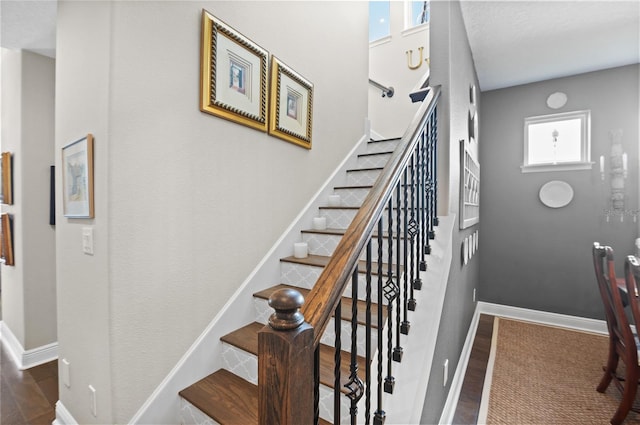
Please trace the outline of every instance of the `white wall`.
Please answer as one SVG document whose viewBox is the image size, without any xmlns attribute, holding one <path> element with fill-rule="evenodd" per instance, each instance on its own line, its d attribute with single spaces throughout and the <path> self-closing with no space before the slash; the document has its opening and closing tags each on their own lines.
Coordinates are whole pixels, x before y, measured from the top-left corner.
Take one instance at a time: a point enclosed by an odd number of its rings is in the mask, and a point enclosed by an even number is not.
<svg viewBox="0 0 640 425">
<path fill-rule="evenodd" d="M 2 206 L 2 211 L 12 214 L 14 218 L 14 248 L 15 266 L 2 265 L 2 303 L 3 321 L 22 346 L 23 351 L 34 350 L 56 342 L 55 259 L 55 230 L 49 223 L 49 185 L 50 167 L 53 163 L 54 99 L 55 62 L 49 58 L 32 53 L 2 49 L 2 150 L 13 153 L 14 204 Z"/>
<path fill-rule="evenodd" d="M 429 23 L 405 31 L 405 1 L 390 1 L 390 36 L 371 43 L 369 62 L 369 74 L 372 79 L 387 87 L 392 86 L 395 91 L 393 97 L 381 97 L 381 90 L 369 85 L 369 116 L 372 124 L 372 128 L 376 133 L 388 138 L 401 137 L 417 111 L 420 105 L 412 103 L 409 95 L 421 78 L 428 72 L 429 66 L 427 60 L 430 56 L 429 39 Z M 413 50 L 411 66 L 419 68 L 411 70 L 408 65 L 407 52 Z M 419 47 L 423 47 L 423 59 L 420 63 Z"/>
<path fill-rule="evenodd" d="M 60 400 L 80 423 L 119 423 L 128 421 L 197 337 L 361 136 L 367 111 L 367 2 L 78 2 L 70 1 L 59 4 L 58 43 L 58 88 L 56 144 L 59 148 L 89 132 L 95 135 L 96 179 L 96 217 L 92 220 L 67 220 L 59 214 L 58 248 L 61 357 L 71 361 L 72 388 L 61 387 Z M 262 133 L 198 111 L 200 22 L 203 7 L 284 61 L 314 83 L 313 150 L 307 150 Z M 94 226 L 96 253 L 92 258 L 81 253 L 80 237 L 83 226 Z M 98 417 L 91 416 L 87 403 L 87 387 L 91 383 L 98 393 Z M 349 78 L 344 78 L 344 68 L 337 65 L 349 63 Z"/>
</svg>

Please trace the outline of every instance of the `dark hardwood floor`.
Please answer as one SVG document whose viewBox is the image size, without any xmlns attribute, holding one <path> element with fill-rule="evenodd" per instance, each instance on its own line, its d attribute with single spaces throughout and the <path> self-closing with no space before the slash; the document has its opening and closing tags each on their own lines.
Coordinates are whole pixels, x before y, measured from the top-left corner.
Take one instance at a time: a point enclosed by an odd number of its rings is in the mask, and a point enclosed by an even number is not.
<svg viewBox="0 0 640 425">
<path fill-rule="evenodd" d="M 490 352 L 493 330 L 494 316 L 490 316 L 482 314 L 480 317 L 466 372 L 453 421 L 453 424 L 460 425 L 477 424 L 480 405 L 486 370 Z"/>
<path fill-rule="evenodd" d="M 4 345 L 0 340 L 0 376 L 1 380 L 0 397 L 0 425 L 51 424 L 55 418 L 55 404 L 58 399 L 58 370 L 57 361 L 50 362 L 26 370 L 20 371 L 11 357 L 5 349 Z"/>
</svg>

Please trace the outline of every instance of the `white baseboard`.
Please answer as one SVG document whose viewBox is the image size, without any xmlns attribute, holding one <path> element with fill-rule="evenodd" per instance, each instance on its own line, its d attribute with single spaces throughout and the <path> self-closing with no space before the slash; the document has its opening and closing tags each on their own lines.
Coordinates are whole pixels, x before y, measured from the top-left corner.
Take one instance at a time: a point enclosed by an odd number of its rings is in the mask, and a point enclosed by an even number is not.
<svg viewBox="0 0 640 425">
<path fill-rule="evenodd" d="M 471 352 L 475 336 L 479 321 L 480 314 L 477 305 L 470 325 L 456 370 L 452 379 L 451 386 L 438 424 L 451 424 L 453 420 L 458 401 Z"/>
<path fill-rule="evenodd" d="M 608 334 L 606 323 L 604 320 L 600 320 L 534 310 L 497 304 L 483 302 L 479 302 L 477 308 L 481 313 L 486 314 L 547 325 L 565 328 L 575 330 L 600 334 Z"/>
<path fill-rule="evenodd" d="M 11 330 L 4 322 L 0 322 L 0 336 L 8 352 L 20 370 L 28 369 L 50 361 L 58 359 L 58 342 L 52 343 L 29 350 L 25 350 Z"/>
<path fill-rule="evenodd" d="M 52 424 L 53 425 L 78 425 L 78 423 L 71 414 L 62 403 L 59 399 L 56 403 L 56 407 L 55 411 L 56 413 L 56 417 Z"/>
<path fill-rule="evenodd" d="M 606 335 L 608 334 L 605 320 L 600 320 L 560 314 L 503 305 L 484 302 L 478 302 L 469 329 L 451 385 L 449 393 L 440 418 L 439 424 L 448 424 L 452 423 L 474 340 L 480 314 L 484 314 L 502 317 L 569 329 Z"/>
</svg>

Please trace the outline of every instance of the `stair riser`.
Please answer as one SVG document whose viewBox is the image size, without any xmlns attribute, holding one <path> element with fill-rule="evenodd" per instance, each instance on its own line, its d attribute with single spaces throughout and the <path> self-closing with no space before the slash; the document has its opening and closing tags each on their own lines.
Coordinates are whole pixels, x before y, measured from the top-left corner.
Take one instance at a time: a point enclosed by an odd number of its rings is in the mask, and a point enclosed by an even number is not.
<svg viewBox="0 0 640 425">
<path fill-rule="evenodd" d="M 347 185 L 373 185 L 380 174 L 381 171 L 376 169 L 377 170 L 354 170 L 347 173 Z"/>
<path fill-rule="evenodd" d="M 394 151 L 398 144 L 399 144 L 399 140 L 392 140 L 388 141 L 383 141 L 372 143 L 367 143 L 366 153 L 378 153 Z"/>
<path fill-rule="evenodd" d="M 353 220 L 358 210 L 352 209 L 334 208 L 330 209 L 326 208 L 320 208 L 319 216 L 326 217 L 327 225 L 328 228 L 339 229 L 347 229 Z M 398 221 L 397 212 L 394 210 L 392 218 L 393 222 L 393 234 L 397 233 L 397 229 Z M 385 211 L 382 218 L 383 226 L 383 231 L 388 231 L 388 214 L 386 210 Z M 403 233 L 404 231 L 404 221 L 405 223 L 403 212 L 401 212 L 400 221 L 400 228 Z M 414 213 L 414 219 L 418 220 L 417 213 Z M 410 221 L 410 210 L 408 213 L 408 218 Z"/>
<path fill-rule="evenodd" d="M 359 168 L 380 167 L 384 167 L 388 161 L 391 157 L 392 153 L 379 153 L 381 154 L 363 156 L 359 156 L 357 160 L 357 167 Z"/>
<path fill-rule="evenodd" d="M 335 250 L 336 247 L 342 238 L 342 235 L 333 235 L 317 233 L 303 233 L 302 240 L 308 244 L 309 253 L 314 255 L 331 256 Z M 390 239 L 386 238 L 383 238 L 382 243 L 384 261 L 387 262 L 389 249 L 388 244 Z M 378 247 L 378 241 L 376 237 L 372 242 L 372 256 L 377 259 Z M 394 238 L 392 242 L 392 251 L 394 255 L 394 262 L 396 261 L 395 256 L 397 249 L 397 239 Z M 401 239 L 401 245 L 400 249 L 401 259 L 400 264 L 404 264 L 402 260 L 404 251 L 403 247 L 404 243 Z M 366 252 L 363 252 L 360 258 L 362 260 L 366 260 Z"/>
<path fill-rule="evenodd" d="M 335 194 L 340 195 L 340 205 L 352 207 L 360 207 L 368 194 L 370 190 L 369 188 L 344 188 L 342 189 L 335 189 L 334 192 Z"/>
<path fill-rule="evenodd" d="M 185 399 L 180 396 L 180 412 L 179 417 L 181 425 L 221 425 L 216 421 L 214 420 Z"/>
<path fill-rule="evenodd" d="M 267 324 L 269 316 L 273 313 L 273 309 L 268 306 L 267 300 L 256 298 L 254 300 L 254 306 L 256 313 L 256 321 L 262 323 Z M 341 350 L 351 352 L 351 323 L 347 321 L 343 320 L 341 324 Z M 357 354 L 365 357 L 366 351 L 366 327 L 363 325 L 358 325 L 357 332 Z M 321 343 L 330 346 L 335 346 L 335 320 L 331 319 L 321 339 Z M 378 333 L 375 329 L 372 333 L 372 347 L 377 346 Z"/>
</svg>

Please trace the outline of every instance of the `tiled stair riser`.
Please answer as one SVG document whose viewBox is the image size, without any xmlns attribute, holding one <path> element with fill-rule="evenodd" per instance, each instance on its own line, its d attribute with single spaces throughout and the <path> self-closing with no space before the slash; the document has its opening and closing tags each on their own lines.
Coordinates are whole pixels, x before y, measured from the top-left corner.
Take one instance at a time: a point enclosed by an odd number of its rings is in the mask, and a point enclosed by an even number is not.
<svg viewBox="0 0 640 425">
<path fill-rule="evenodd" d="M 334 193 L 340 196 L 341 205 L 352 207 L 360 207 L 364 201 L 370 190 L 370 188 L 342 188 L 334 189 Z"/>
<path fill-rule="evenodd" d="M 400 142 L 397 140 L 389 140 L 385 141 L 372 142 L 367 143 L 366 149 L 366 153 L 377 153 L 394 151 L 397 146 Z"/>
<path fill-rule="evenodd" d="M 304 232 L 302 235 L 302 241 L 307 243 L 308 245 L 309 254 L 328 256 L 332 255 L 337 245 L 342 238 L 342 235 L 336 235 L 320 233 L 312 233 Z M 389 243 L 389 238 L 382 238 L 383 258 L 386 263 L 388 261 Z M 378 248 L 378 240 L 376 236 L 372 241 L 372 258 L 377 258 Z M 394 256 L 393 262 L 396 263 L 397 244 L 397 240 L 395 237 L 392 241 L 392 252 Z M 400 264 L 403 264 L 404 241 L 400 239 Z M 360 257 L 361 260 L 366 260 L 366 250 Z"/>
<path fill-rule="evenodd" d="M 319 215 L 321 217 L 326 217 L 327 224 L 327 228 L 336 229 L 347 229 L 357 214 L 357 209 L 337 208 L 320 208 Z M 395 208 L 392 214 L 393 227 L 392 230 L 395 235 L 397 232 L 398 220 L 397 211 Z M 383 231 L 388 231 L 388 225 L 389 219 L 387 209 L 382 215 Z M 404 212 L 401 210 L 400 221 L 400 228 L 401 232 L 404 232 Z M 414 212 L 414 220 L 418 221 L 419 217 L 418 212 Z M 407 218 L 409 222 L 411 218 L 410 211 L 407 211 Z"/>
<path fill-rule="evenodd" d="M 372 185 L 377 179 L 381 172 L 378 168 L 373 170 L 352 170 L 347 173 L 347 185 Z"/>
<path fill-rule="evenodd" d="M 256 312 L 256 321 L 262 323 L 266 324 L 270 315 L 274 312 L 268 304 L 266 299 L 254 298 L 254 305 Z M 341 350 L 351 353 L 351 337 L 352 331 L 350 322 L 343 320 L 341 322 Z M 331 319 L 321 339 L 321 343 L 330 346 L 335 346 L 335 319 Z M 362 325 L 358 325 L 357 332 L 357 354 L 364 356 L 366 353 L 365 346 L 366 348 L 366 327 Z M 375 347 L 377 343 L 378 331 L 374 329 L 371 336 L 372 340 L 372 346 Z"/>
<path fill-rule="evenodd" d="M 372 155 L 358 156 L 356 164 L 358 168 L 381 167 L 385 166 L 392 154 L 390 153 L 379 153 L 381 154 Z"/>
<path fill-rule="evenodd" d="M 192 404 L 183 398 L 180 398 L 180 411 L 179 416 L 181 425 L 221 425 Z"/>
<path fill-rule="evenodd" d="M 303 287 L 311 289 L 324 269 L 320 267 L 301 264 L 283 262 L 281 265 L 281 279 L 284 284 Z M 358 299 L 364 300 L 366 292 L 366 275 L 363 273 L 358 273 Z M 377 275 L 372 275 L 371 291 L 372 293 L 372 301 L 376 303 L 377 297 Z M 345 289 L 344 296 L 351 297 L 351 283 L 348 283 Z"/>
</svg>

